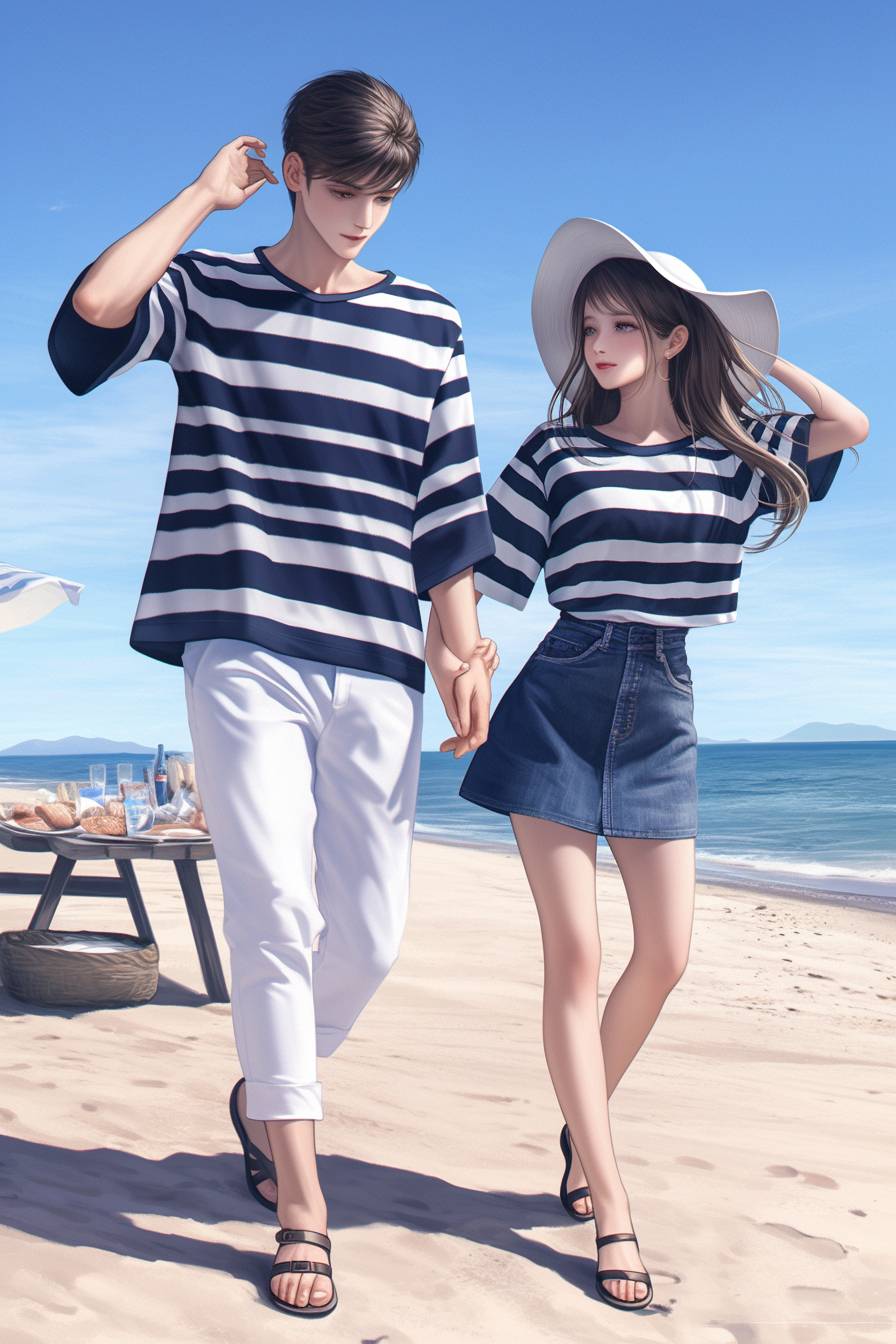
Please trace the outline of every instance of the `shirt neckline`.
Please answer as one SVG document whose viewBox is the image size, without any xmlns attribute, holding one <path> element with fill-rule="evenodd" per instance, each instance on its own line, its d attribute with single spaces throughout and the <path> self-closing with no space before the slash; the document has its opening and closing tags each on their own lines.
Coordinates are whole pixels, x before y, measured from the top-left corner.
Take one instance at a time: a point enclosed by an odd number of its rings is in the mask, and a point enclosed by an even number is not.
<svg viewBox="0 0 896 1344">
<path fill-rule="evenodd" d="M 372 285 L 356 291 L 323 293 L 312 290 L 291 278 L 277 268 L 265 254 L 261 245 L 252 249 L 260 265 L 282 283 L 291 289 L 316 302 L 332 302 L 345 301 L 375 293 L 389 286 L 395 279 L 395 273 L 390 270 L 383 271 L 381 280 Z"/>
<path fill-rule="evenodd" d="M 696 446 L 696 442 L 691 436 L 685 436 L 677 440 L 648 445 L 636 445 L 611 436 L 592 426 L 582 427 L 581 432 L 596 439 L 599 443 L 622 450 L 630 454 L 649 456 Z"/>
</svg>

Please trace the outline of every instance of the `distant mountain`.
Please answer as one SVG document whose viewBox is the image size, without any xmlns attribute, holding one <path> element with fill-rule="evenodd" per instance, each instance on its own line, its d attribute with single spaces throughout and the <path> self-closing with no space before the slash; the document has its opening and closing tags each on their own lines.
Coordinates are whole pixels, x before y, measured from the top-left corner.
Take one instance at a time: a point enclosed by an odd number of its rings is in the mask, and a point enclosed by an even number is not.
<svg viewBox="0 0 896 1344">
<path fill-rule="evenodd" d="M 105 752 L 115 754 L 142 754 L 153 755 L 155 749 L 131 742 L 122 742 L 101 738 L 89 738 L 77 736 L 70 736 L 65 738 L 55 740 L 33 739 L 23 741 L 0 751 L 0 756 L 10 755 L 21 756 L 44 755 L 48 756 L 81 755 Z"/>
<path fill-rule="evenodd" d="M 843 724 L 830 724 L 822 722 L 810 722 L 776 739 L 731 739 L 723 740 L 698 737 L 698 745 L 729 745 L 771 742 L 846 742 L 896 740 L 896 731 L 875 725 Z"/>
<path fill-rule="evenodd" d="M 774 740 L 780 742 L 808 742 L 817 741 L 821 742 L 883 740 L 896 740 L 896 731 L 875 725 L 864 725 L 851 723 L 833 724 L 821 722 L 810 722 Z"/>
</svg>

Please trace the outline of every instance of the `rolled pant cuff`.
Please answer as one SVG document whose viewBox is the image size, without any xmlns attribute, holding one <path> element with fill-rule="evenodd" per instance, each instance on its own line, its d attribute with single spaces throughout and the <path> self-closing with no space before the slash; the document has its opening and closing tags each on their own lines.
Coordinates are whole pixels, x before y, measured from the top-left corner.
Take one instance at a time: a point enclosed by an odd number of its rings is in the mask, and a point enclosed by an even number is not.
<svg viewBox="0 0 896 1344">
<path fill-rule="evenodd" d="M 321 1086 L 319 1082 L 295 1085 L 254 1082 L 246 1079 L 246 1112 L 249 1119 L 262 1120 L 291 1119 L 308 1119 L 319 1120 L 323 1118 Z"/>
<path fill-rule="evenodd" d="M 316 1047 L 318 1057 L 327 1057 L 333 1054 L 348 1036 L 348 1029 L 332 1027 L 318 1026 L 316 1030 Z"/>
</svg>

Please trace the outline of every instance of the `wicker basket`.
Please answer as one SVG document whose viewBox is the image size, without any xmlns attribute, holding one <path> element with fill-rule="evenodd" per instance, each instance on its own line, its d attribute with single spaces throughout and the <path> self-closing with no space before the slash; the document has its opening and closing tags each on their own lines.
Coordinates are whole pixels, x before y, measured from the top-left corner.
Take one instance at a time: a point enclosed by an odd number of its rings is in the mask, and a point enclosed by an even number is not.
<svg viewBox="0 0 896 1344">
<path fill-rule="evenodd" d="M 6 989 L 17 999 L 49 1006 L 100 1006 L 144 1003 L 153 998 L 158 988 L 158 948 L 154 942 L 125 934 L 103 934 L 85 931 L 24 930 L 0 933 L 0 975 Z M 104 938 L 129 944 L 127 949 L 108 951 L 75 950 L 65 944 L 76 940 L 100 943 Z"/>
</svg>

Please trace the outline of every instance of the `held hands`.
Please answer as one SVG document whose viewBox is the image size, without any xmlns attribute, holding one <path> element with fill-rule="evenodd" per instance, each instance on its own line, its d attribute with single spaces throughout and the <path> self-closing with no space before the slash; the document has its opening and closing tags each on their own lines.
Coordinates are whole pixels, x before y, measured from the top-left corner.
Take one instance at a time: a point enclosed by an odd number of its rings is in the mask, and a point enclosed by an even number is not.
<svg viewBox="0 0 896 1344">
<path fill-rule="evenodd" d="M 208 195 L 213 209 L 235 209 L 258 191 L 265 182 L 277 183 L 278 179 L 262 160 L 266 150 L 265 142 L 253 136 L 243 135 L 223 146 L 206 166 L 196 180 L 196 184 Z M 249 157 L 249 148 L 254 149 L 261 157 Z"/>
<path fill-rule="evenodd" d="M 452 751 L 457 758 L 481 745 L 487 738 L 491 679 L 500 661 L 494 641 L 485 637 L 477 643 L 467 663 L 458 659 L 435 632 L 437 627 L 431 622 L 426 641 L 426 661 L 455 735 L 441 744 L 440 751 Z"/>
</svg>

